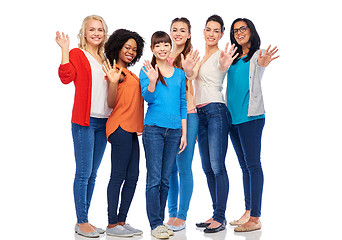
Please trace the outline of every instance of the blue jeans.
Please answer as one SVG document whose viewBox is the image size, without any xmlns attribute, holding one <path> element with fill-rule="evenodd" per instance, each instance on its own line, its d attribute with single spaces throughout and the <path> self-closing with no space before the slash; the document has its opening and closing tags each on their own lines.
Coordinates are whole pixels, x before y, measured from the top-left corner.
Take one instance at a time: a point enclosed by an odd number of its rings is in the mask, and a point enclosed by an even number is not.
<svg viewBox="0 0 342 240">
<path fill-rule="evenodd" d="M 230 128 L 231 119 L 226 105 L 222 103 L 211 103 L 209 104 L 197 109 L 199 121 L 198 136 L 198 145 L 202 163 L 202 167 L 207 179 L 208 188 L 212 199 L 213 213 L 213 220 L 223 223 L 225 219 L 225 214 L 229 188 L 229 182 L 225 164 L 225 160 L 228 144 L 228 136 Z"/>
<path fill-rule="evenodd" d="M 171 129 L 155 126 L 145 125 L 143 131 L 142 139 L 145 153 L 147 173 L 146 186 L 146 207 L 151 229 L 163 224 L 169 187 L 169 180 L 170 174 L 175 163 L 177 154 L 179 150 L 181 135 L 182 137 L 182 129 Z"/>
<path fill-rule="evenodd" d="M 73 123 L 72 124 L 72 133 L 74 145 L 74 152 L 76 164 L 76 170 L 73 189 L 74 193 L 74 198 L 77 217 L 77 223 L 84 223 L 88 222 L 88 212 L 94 188 L 98 169 L 100 165 L 105 149 L 107 143 L 105 127 L 107 118 L 94 118 L 90 117 L 90 126 L 83 126 Z"/>
<path fill-rule="evenodd" d="M 236 125 L 232 125 L 230 136 L 234 148 L 243 174 L 243 181 L 245 200 L 245 206 L 246 210 L 251 210 L 251 217 L 260 217 L 261 213 L 261 206 L 263 187 L 264 180 L 262 168 L 260 159 L 261 145 L 261 140 L 263 128 L 265 123 L 265 119 L 264 118 Z"/>
<path fill-rule="evenodd" d="M 193 190 L 193 184 L 192 163 L 194 152 L 195 145 L 197 137 L 198 129 L 198 118 L 197 113 L 191 113 L 187 115 L 187 146 L 183 152 L 177 155 L 176 164 L 175 163 L 170 176 L 169 182 L 168 205 L 169 213 L 169 217 L 176 217 L 181 219 L 186 220 L 190 202 Z M 178 195 L 179 197 L 179 208 L 178 205 Z M 177 178 L 179 173 L 179 179 Z"/>
<path fill-rule="evenodd" d="M 111 172 L 110 179 L 107 190 L 108 214 L 108 220 L 109 224 L 115 224 L 119 222 L 125 222 L 129 208 L 131 204 L 134 195 L 139 174 L 139 144 L 137 134 L 125 131 L 119 126 L 117 130 L 110 135 L 108 139 L 111 144 Z M 119 213 L 118 211 L 119 199 L 120 193 L 121 192 Z"/>
</svg>

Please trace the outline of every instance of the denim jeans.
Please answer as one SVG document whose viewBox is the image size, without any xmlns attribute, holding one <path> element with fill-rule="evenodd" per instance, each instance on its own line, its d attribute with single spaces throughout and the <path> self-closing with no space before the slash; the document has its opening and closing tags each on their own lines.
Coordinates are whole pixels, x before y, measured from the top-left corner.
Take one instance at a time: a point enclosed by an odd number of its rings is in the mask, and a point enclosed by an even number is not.
<svg viewBox="0 0 342 240">
<path fill-rule="evenodd" d="M 176 164 L 175 163 L 170 176 L 169 182 L 168 205 L 169 217 L 176 217 L 181 219 L 186 220 L 192 194 L 193 190 L 193 184 L 192 163 L 194 152 L 194 150 L 198 132 L 198 118 L 197 113 L 191 113 L 187 115 L 187 146 L 183 152 L 177 155 Z M 179 198 L 179 207 L 178 204 L 178 196 Z"/>
<path fill-rule="evenodd" d="M 107 190 L 108 214 L 108 220 L 109 224 L 115 224 L 119 222 L 125 222 L 129 208 L 131 204 L 134 195 L 139 174 L 139 146 L 137 134 L 125 131 L 119 126 L 117 130 L 109 136 L 108 140 L 111 144 L 111 172 L 110 179 Z M 120 193 L 121 192 L 119 213 L 118 211 L 119 199 Z"/>
<path fill-rule="evenodd" d="M 230 135 L 232 143 L 238 158 L 240 166 L 242 170 L 243 176 L 243 181 L 245 200 L 245 206 L 246 210 L 251 210 L 251 217 L 260 217 L 261 213 L 261 205 L 263 188 L 264 178 L 260 160 L 261 144 L 261 138 L 263 129 L 265 122 L 265 118 L 246 122 L 241 124 L 233 125 L 231 131 Z"/>
<path fill-rule="evenodd" d="M 142 139 L 145 153 L 147 173 L 146 186 L 146 207 L 151 229 L 163 224 L 169 187 L 169 180 L 170 174 L 175 163 L 177 154 L 179 150 L 180 142 L 182 131 L 181 129 L 172 129 L 160 127 L 153 125 L 145 125 L 143 131 Z"/>
<path fill-rule="evenodd" d="M 90 126 L 83 126 L 73 123 L 72 124 L 72 133 L 74 145 L 74 152 L 76 164 L 76 170 L 73 189 L 74 193 L 74 198 L 77 217 L 77 223 L 84 223 L 88 222 L 88 212 L 94 188 L 98 169 L 100 165 L 105 149 L 107 143 L 105 127 L 107 118 L 96 118 L 90 117 Z"/>
<path fill-rule="evenodd" d="M 230 128 L 231 119 L 226 105 L 222 103 L 211 103 L 209 104 L 197 109 L 199 121 L 198 136 L 198 145 L 202 163 L 202 167 L 207 179 L 208 188 L 212 199 L 213 215 L 214 220 L 223 223 L 225 219 L 225 214 L 229 188 L 229 182 L 225 164 L 225 160 L 228 143 L 228 136 Z"/>
</svg>

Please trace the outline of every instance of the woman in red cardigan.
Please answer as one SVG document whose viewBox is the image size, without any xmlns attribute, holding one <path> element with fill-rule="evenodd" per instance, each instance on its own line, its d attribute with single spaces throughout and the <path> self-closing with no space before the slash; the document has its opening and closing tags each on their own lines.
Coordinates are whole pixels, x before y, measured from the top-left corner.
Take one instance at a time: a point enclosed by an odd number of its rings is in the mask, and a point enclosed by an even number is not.
<svg viewBox="0 0 342 240">
<path fill-rule="evenodd" d="M 97 171 L 102 159 L 107 142 L 105 125 L 111 110 L 107 105 L 107 91 L 108 85 L 104 77 L 105 75 L 102 69 L 102 65 L 104 58 L 104 45 L 107 39 L 108 28 L 102 17 L 94 15 L 85 18 L 83 22 L 78 36 L 80 40 L 78 47 L 73 49 L 69 52 L 69 37 L 63 33 L 56 32 L 56 42 L 61 47 L 62 53 L 62 61 L 58 72 L 62 83 L 67 84 L 74 81 L 75 89 L 75 95 L 72 116 L 72 132 L 76 165 L 76 171 L 74 183 L 74 197 L 77 219 L 77 223 L 75 226 L 75 232 L 82 236 L 91 237 L 98 237 L 105 231 L 95 227 L 88 222 L 88 211 L 92 195 L 94 188 Z"/>
</svg>

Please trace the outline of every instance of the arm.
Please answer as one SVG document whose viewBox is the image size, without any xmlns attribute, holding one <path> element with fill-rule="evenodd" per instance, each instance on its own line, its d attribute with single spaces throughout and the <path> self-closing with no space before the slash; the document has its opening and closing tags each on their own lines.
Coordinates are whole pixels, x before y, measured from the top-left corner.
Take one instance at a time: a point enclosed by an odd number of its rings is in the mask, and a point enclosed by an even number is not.
<svg viewBox="0 0 342 240">
<path fill-rule="evenodd" d="M 121 73 L 123 68 L 122 67 L 119 71 L 115 66 L 116 66 L 115 59 L 113 62 L 114 69 L 110 64 L 108 58 L 107 61 L 102 67 L 102 68 L 105 73 L 107 77 L 108 86 L 108 90 L 107 103 L 109 108 L 114 108 L 116 103 L 117 92 L 118 84 L 120 79 Z"/>
<path fill-rule="evenodd" d="M 69 45 L 70 41 L 69 40 L 69 36 L 64 34 L 64 32 L 62 32 L 62 36 L 58 30 L 56 33 L 56 40 L 57 44 L 61 47 L 62 53 L 62 58 L 61 63 L 62 65 L 68 63 L 69 63 Z"/>
<path fill-rule="evenodd" d="M 155 89 L 156 83 L 158 76 L 158 66 L 156 65 L 154 70 L 149 61 L 144 61 L 144 66 L 140 72 L 139 79 L 140 77 L 141 89 L 143 98 L 148 102 L 153 102 L 155 95 Z"/>
<path fill-rule="evenodd" d="M 182 135 L 179 149 L 181 150 L 177 153 L 181 153 L 186 148 L 187 144 L 187 119 L 183 119 L 181 120 L 182 126 Z"/>
</svg>

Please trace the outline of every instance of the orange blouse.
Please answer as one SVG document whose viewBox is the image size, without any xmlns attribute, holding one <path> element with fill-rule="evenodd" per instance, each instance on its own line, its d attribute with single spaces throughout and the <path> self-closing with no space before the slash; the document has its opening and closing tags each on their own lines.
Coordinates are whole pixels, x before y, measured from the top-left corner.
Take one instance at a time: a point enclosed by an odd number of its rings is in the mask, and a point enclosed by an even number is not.
<svg viewBox="0 0 342 240">
<path fill-rule="evenodd" d="M 106 127 L 106 131 L 107 139 L 120 126 L 124 130 L 128 132 L 136 132 L 140 133 L 143 131 L 144 111 L 144 101 L 141 94 L 140 81 L 138 77 L 126 68 L 123 68 L 123 73 L 125 76 L 123 82 L 119 83 L 117 91 L 116 102 L 112 112 L 107 121 Z"/>
</svg>

